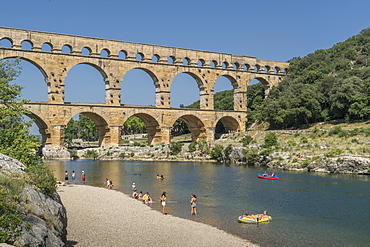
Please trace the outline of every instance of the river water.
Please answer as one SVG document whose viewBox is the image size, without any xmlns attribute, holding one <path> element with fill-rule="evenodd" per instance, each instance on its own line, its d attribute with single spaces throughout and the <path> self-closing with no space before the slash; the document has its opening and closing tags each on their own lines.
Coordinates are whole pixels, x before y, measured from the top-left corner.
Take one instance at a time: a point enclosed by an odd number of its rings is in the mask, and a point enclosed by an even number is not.
<svg viewBox="0 0 370 247">
<path fill-rule="evenodd" d="M 221 163 L 134 161 L 99 161 L 81 160 L 79 161 L 51 161 L 47 163 L 54 172 L 57 179 L 63 181 L 65 169 L 71 174 L 73 169 L 77 174 L 76 183 L 81 184 L 81 171 L 84 170 L 87 176 L 86 184 L 101 187 L 105 186 L 105 178 L 112 179 L 115 189 L 130 195 L 132 183 L 136 183 L 136 188 L 144 193 L 149 192 L 155 202 L 149 206 L 156 210 L 160 210 L 159 197 L 163 191 L 167 191 L 168 204 L 165 211 L 169 214 L 208 224 L 264 246 L 370 246 L 370 176 L 359 175 L 293 172 L 274 170 L 281 180 L 265 180 L 257 178 L 257 174 L 265 171 L 260 168 L 219 164 Z M 254 214 L 262 212 L 266 209 L 273 219 L 270 223 L 248 224 L 237 222 L 237 217 L 246 211 Z M 198 216 L 190 216 L 190 196 L 193 192 L 198 198 L 197 204 Z M 156 180 L 157 174 L 166 176 L 164 180 Z M 273 170 L 267 170 L 270 174 Z"/>
</svg>

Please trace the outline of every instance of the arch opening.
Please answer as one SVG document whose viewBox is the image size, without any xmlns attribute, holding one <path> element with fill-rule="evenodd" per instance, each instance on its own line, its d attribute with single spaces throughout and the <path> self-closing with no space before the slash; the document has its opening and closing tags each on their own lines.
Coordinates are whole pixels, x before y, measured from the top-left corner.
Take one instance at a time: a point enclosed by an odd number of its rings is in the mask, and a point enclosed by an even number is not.
<svg viewBox="0 0 370 247">
<path fill-rule="evenodd" d="M 108 58 L 110 55 L 110 51 L 107 49 L 102 49 L 100 55 L 100 57 Z"/>
<path fill-rule="evenodd" d="M 158 80 L 154 74 L 150 71 L 146 69 L 140 68 L 130 69 L 124 76 L 121 85 L 121 104 L 142 105 L 151 106 L 155 106 L 156 94 L 156 85 Z"/>
<path fill-rule="evenodd" d="M 199 108 L 199 96 L 201 84 L 201 80 L 193 74 L 184 72 L 179 74 L 173 79 L 171 87 L 171 92 L 170 99 L 171 97 L 170 107 L 178 107 L 182 108 L 190 106 L 190 108 Z M 197 103 L 198 100 L 198 105 Z"/>
<path fill-rule="evenodd" d="M 7 48 L 12 48 L 13 44 L 13 43 L 10 39 L 6 38 L 4 38 L 0 40 L 0 47 Z"/>
<path fill-rule="evenodd" d="M 143 61 L 144 57 L 145 56 L 141 53 L 137 53 L 136 56 L 136 61 Z"/>
<path fill-rule="evenodd" d="M 72 50 L 72 47 L 69 45 L 63 45 L 62 48 L 62 53 L 67 54 L 71 54 Z"/>
<path fill-rule="evenodd" d="M 68 72 L 66 79 L 65 77 L 64 98 L 64 102 L 74 102 L 97 103 L 105 103 L 105 83 L 104 79 L 106 76 L 100 68 L 95 65 L 91 64 L 77 64 L 71 68 Z"/>
<path fill-rule="evenodd" d="M 52 46 L 51 44 L 46 42 L 47 43 L 43 43 L 42 46 L 41 50 L 45 52 L 52 52 L 53 47 Z"/>
<path fill-rule="evenodd" d="M 175 60 L 175 57 L 171 56 L 169 56 L 168 59 L 168 64 L 174 64 Z"/>
<path fill-rule="evenodd" d="M 20 60 L 20 65 L 22 68 L 20 75 L 11 82 L 19 85 L 23 87 L 22 92 L 22 97 L 31 101 L 47 101 L 48 97 L 48 87 L 45 82 L 46 76 L 45 78 L 45 73 L 41 68 L 41 67 L 36 64 L 32 61 L 27 60 L 23 58 L 19 58 Z M 14 58 L 7 58 L 10 60 L 14 60 Z"/>
<path fill-rule="evenodd" d="M 162 138 L 161 133 L 158 122 L 155 118 L 148 114 L 144 113 L 136 113 L 129 117 L 125 122 L 123 126 L 122 137 L 121 143 L 124 145 L 126 144 L 132 143 L 135 145 L 141 145 L 146 142 L 149 144 L 157 144 L 162 143 Z"/>
<path fill-rule="evenodd" d="M 81 55 L 86 56 L 90 56 L 92 51 L 91 50 L 89 47 L 84 47 L 83 49 L 82 47 L 81 54 Z"/>
<path fill-rule="evenodd" d="M 100 116 L 94 113 L 88 112 L 81 112 L 70 119 L 66 126 L 64 130 L 64 142 L 67 147 L 72 148 L 79 148 L 98 147 L 104 144 L 104 137 L 107 130 L 107 124 L 105 120 Z"/>
<path fill-rule="evenodd" d="M 206 131 L 203 122 L 197 117 L 193 115 L 183 115 L 177 119 L 173 124 L 171 130 L 171 141 L 189 142 L 193 142 L 198 141 L 198 139 L 202 136 L 206 134 Z"/>
<path fill-rule="evenodd" d="M 214 86 L 214 109 L 217 110 L 234 110 L 234 88 L 236 88 L 237 87 L 235 79 L 229 76 L 224 75 L 217 78 L 216 82 Z"/>
<path fill-rule="evenodd" d="M 26 40 L 24 41 L 22 41 L 21 45 L 21 49 L 26 50 L 32 50 L 33 46 L 33 45 L 30 41 Z"/>
<path fill-rule="evenodd" d="M 126 59 L 127 57 L 127 52 L 122 50 L 120 52 L 119 50 L 118 57 L 120 59 Z"/>
<path fill-rule="evenodd" d="M 219 139 L 223 134 L 227 134 L 231 133 L 238 132 L 240 131 L 240 127 L 238 121 L 235 119 L 231 117 L 223 117 L 216 123 L 215 134 L 215 139 Z"/>
<path fill-rule="evenodd" d="M 157 56 L 156 54 L 152 56 L 152 62 L 154 63 L 158 63 L 160 58 L 158 54 Z"/>
</svg>

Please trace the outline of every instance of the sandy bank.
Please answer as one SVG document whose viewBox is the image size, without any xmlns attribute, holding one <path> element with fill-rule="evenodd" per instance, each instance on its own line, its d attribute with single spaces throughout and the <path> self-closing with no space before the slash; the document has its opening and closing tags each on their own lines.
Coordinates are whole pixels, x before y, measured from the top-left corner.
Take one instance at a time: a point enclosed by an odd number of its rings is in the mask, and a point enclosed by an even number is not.
<svg viewBox="0 0 370 247">
<path fill-rule="evenodd" d="M 77 185 L 73 187 L 59 187 L 58 192 L 67 210 L 68 223 L 67 232 L 68 246 L 177 246 L 220 246 L 224 247 L 229 246 L 257 246 L 245 240 L 208 225 L 168 215 L 163 216 L 160 212 L 156 211 L 120 192 L 106 189 L 83 185 Z"/>
</svg>

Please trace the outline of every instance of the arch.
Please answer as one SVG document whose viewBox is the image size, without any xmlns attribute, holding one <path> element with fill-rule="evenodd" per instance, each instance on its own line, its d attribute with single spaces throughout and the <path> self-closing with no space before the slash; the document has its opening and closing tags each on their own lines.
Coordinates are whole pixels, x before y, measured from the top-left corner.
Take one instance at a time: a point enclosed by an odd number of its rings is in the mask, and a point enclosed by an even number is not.
<svg viewBox="0 0 370 247">
<path fill-rule="evenodd" d="M 0 42 L 0 47 L 8 48 L 12 48 L 13 47 L 13 43 L 12 39 L 5 37 L 1 39 Z"/>
<path fill-rule="evenodd" d="M 107 76 L 103 69 L 99 66 L 95 64 L 91 63 L 79 63 L 74 65 L 67 71 L 67 75 L 65 79 L 64 94 L 65 101 L 72 102 L 76 102 L 97 103 L 98 101 L 101 103 L 105 103 L 105 80 Z M 99 73 L 94 75 L 95 71 Z"/>
<path fill-rule="evenodd" d="M 144 57 L 144 54 L 142 53 L 137 53 L 136 56 L 136 61 L 143 61 Z"/>
<path fill-rule="evenodd" d="M 109 127 L 107 121 L 100 115 L 96 113 L 85 111 L 84 111 L 78 110 L 80 111 L 75 111 L 70 115 L 73 116 L 69 119 L 65 119 L 68 121 L 65 123 L 63 123 L 66 127 L 67 128 L 68 123 L 76 116 L 80 114 L 85 116 L 89 118 L 94 122 L 96 128 L 97 134 L 98 132 L 97 138 L 98 136 L 98 142 L 99 146 L 105 145 L 104 144 L 104 140 L 106 136 L 106 133 L 109 132 Z M 65 135 L 61 138 L 65 139 Z"/>
<path fill-rule="evenodd" d="M 219 134 L 220 132 L 217 131 L 217 125 L 219 125 L 221 123 L 223 127 L 223 131 L 222 133 L 225 133 L 238 132 L 242 129 L 239 123 L 235 118 L 228 116 L 220 118 L 216 122 L 216 133 Z"/>
<path fill-rule="evenodd" d="M 152 116 L 146 113 L 134 113 L 136 114 L 128 115 L 125 121 L 130 118 L 130 117 L 135 116 L 141 119 L 144 123 L 145 124 L 148 135 L 148 144 L 152 144 L 154 141 L 155 143 L 154 139 L 160 137 L 157 135 L 161 132 L 159 124 L 157 120 Z"/>
<path fill-rule="evenodd" d="M 280 67 L 277 67 L 277 65 L 274 69 L 274 74 L 279 74 L 281 71 Z"/>
<path fill-rule="evenodd" d="M 30 59 L 25 57 L 13 56 L 8 56 L 10 57 L 5 57 L 2 59 L 15 59 L 17 58 L 28 62 L 35 66 L 42 74 L 44 77 L 45 80 L 47 78 L 47 74 L 43 68 L 43 67 L 39 65 L 39 64 L 34 61 Z"/>
<path fill-rule="evenodd" d="M 156 54 L 155 53 L 152 57 L 152 62 L 157 63 L 159 62 L 160 58 L 160 56 Z"/>
<path fill-rule="evenodd" d="M 254 66 L 254 72 L 259 72 L 261 68 L 262 67 L 258 64 L 257 64 L 255 65 Z"/>
<path fill-rule="evenodd" d="M 200 100 L 200 91 L 203 87 L 203 83 L 201 79 L 193 73 L 189 72 L 184 72 L 176 75 L 173 79 L 171 84 L 170 97 L 172 99 L 170 103 L 171 107 L 181 107 L 189 105 L 199 100 Z M 192 87 L 194 84 L 194 80 L 196 83 L 196 87 Z"/>
<path fill-rule="evenodd" d="M 183 60 L 183 65 L 187 66 L 190 65 L 191 60 L 187 57 L 186 56 Z"/>
<path fill-rule="evenodd" d="M 264 71 L 265 73 L 269 73 L 270 69 L 271 71 L 271 66 L 267 65 L 264 67 Z"/>
<path fill-rule="evenodd" d="M 220 75 L 217 79 L 216 82 L 220 77 L 224 77 L 227 78 L 230 82 L 233 88 L 233 89 L 237 89 L 238 87 L 238 83 L 236 79 L 232 76 L 227 74 L 222 74 L 224 75 Z"/>
<path fill-rule="evenodd" d="M 224 69 L 228 69 L 229 65 L 229 63 L 225 61 L 225 62 L 222 63 L 222 68 Z"/>
<path fill-rule="evenodd" d="M 168 59 L 168 64 L 174 64 L 176 59 L 174 56 L 169 56 Z"/>
<path fill-rule="evenodd" d="M 213 89 L 215 95 L 214 96 L 214 109 L 217 110 L 234 110 L 234 89 L 238 88 L 237 82 L 236 79 L 229 75 L 220 75 L 216 80 L 216 82 Z"/>
<path fill-rule="evenodd" d="M 127 57 L 127 52 L 123 50 L 121 50 L 120 52 L 119 50 L 118 57 L 120 59 L 126 59 Z"/>
<path fill-rule="evenodd" d="M 67 44 L 66 44 L 62 46 L 62 53 L 67 54 L 71 54 L 72 52 L 72 46 L 71 46 Z"/>
<path fill-rule="evenodd" d="M 238 70 L 240 68 L 240 64 L 237 62 L 236 61 L 233 65 L 233 69 L 236 70 Z"/>
<path fill-rule="evenodd" d="M 249 64 L 244 64 L 243 69 L 245 70 L 243 71 L 248 71 L 253 67 Z"/>
<path fill-rule="evenodd" d="M 46 141 L 50 138 L 50 131 L 46 123 L 42 118 L 35 114 L 30 111 L 26 111 L 25 115 L 31 119 L 32 119 L 38 128 L 38 130 L 41 136 L 41 145 L 45 145 Z"/>
<path fill-rule="evenodd" d="M 124 73 L 123 80 L 121 84 L 121 104 L 147 105 L 151 105 L 155 106 L 156 96 L 156 89 L 159 88 L 158 79 L 154 73 L 150 70 L 142 67 L 135 67 Z M 149 79 L 154 86 L 153 88 L 147 87 Z M 125 87 L 130 83 L 131 87 Z"/>
<path fill-rule="evenodd" d="M 210 64 L 210 67 L 215 68 L 216 68 L 218 64 L 217 61 L 213 60 L 212 60 Z"/>
<path fill-rule="evenodd" d="M 81 50 L 81 55 L 88 56 L 90 56 L 92 51 L 91 48 L 87 47 L 83 47 Z"/>
<path fill-rule="evenodd" d="M 203 67 L 205 64 L 205 60 L 203 59 L 199 59 L 198 62 L 198 67 Z"/>
<path fill-rule="evenodd" d="M 32 50 L 33 48 L 33 43 L 29 40 L 25 40 L 21 42 L 21 49 L 26 50 Z"/>
<path fill-rule="evenodd" d="M 108 49 L 104 48 L 105 49 L 102 49 L 100 53 L 100 57 L 105 57 L 106 58 L 110 56 L 110 51 Z"/>
<path fill-rule="evenodd" d="M 199 137 L 203 134 L 206 134 L 206 131 L 204 123 L 200 120 L 197 116 L 189 114 L 190 115 L 182 115 L 174 121 L 173 122 L 171 125 L 172 126 L 175 124 L 176 120 L 180 118 L 184 120 L 187 123 L 189 131 L 190 131 L 192 135 L 191 139 L 193 140 L 191 141 L 197 141 Z"/>
<path fill-rule="evenodd" d="M 52 52 L 53 48 L 52 44 L 48 42 L 46 42 L 42 44 L 42 46 L 41 50 L 47 52 Z"/>
</svg>

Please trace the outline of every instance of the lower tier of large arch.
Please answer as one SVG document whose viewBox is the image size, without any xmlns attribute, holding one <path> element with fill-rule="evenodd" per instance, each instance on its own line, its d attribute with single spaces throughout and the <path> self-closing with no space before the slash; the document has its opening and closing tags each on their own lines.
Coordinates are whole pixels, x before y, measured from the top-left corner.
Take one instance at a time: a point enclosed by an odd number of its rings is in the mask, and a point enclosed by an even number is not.
<svg viewBox="0 0 370 247">
<path fill-rule="evenodd" d="M 226 131 L 239 132 L 245 131 L 245 125 L 247 118 L 246 112 L 238 111 L 223 111 L 205 110 L 182 108 L 165 108 L 134 106 L 108 106 L 104 104 L 86 104 L 82 103 L 52 104 L 45 102 L 29 102 L 23 106 L 28 113 L 27 115 L 33 119 L 38 127 L 42 136 L 42 141 L 44 146 L 60 147 L 64 146 L 64 131 L 69 121 L 78 114 L 82 114 L 90 118 L 95 124 L 98 131 L 99 145 L 107 148 L 120 145 L 122 129 L 126 120 L 133 116 L 140 118 L 145 124 L 148 135 L 148 144 L 152 145 L 159 144 L 169 144 L 171 141 L 171 129 L 177 119 L 181 118 L 187 123 L 192 134 L 192 141 L 196 141 L 202 136 L 206 136 L 208 142 L 212 142 L 215 137 L 216 126 L 220 121 Z"/>
</svg>

